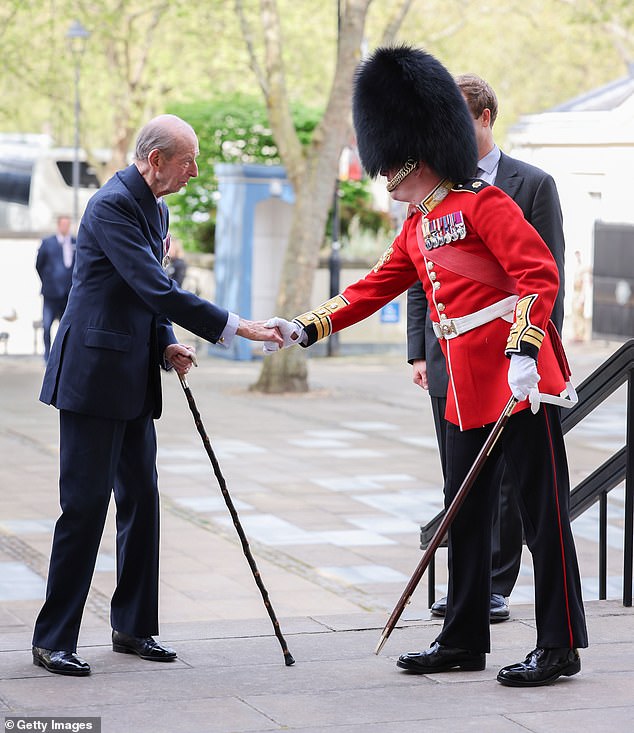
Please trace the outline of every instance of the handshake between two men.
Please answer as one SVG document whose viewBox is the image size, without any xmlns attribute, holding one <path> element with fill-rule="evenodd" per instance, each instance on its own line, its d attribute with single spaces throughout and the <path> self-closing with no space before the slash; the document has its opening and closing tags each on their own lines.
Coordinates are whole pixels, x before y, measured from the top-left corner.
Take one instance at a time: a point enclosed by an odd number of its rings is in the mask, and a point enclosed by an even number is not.
<svg viewBox="0 0 634 733">
<path fill-rule="evenodd" d="M 266 353 L 272 353 L 284 348 L 287 348 L 294 345 L 307 345 L 306 335 L 303 327 L 295 321 L 292 322 L 279 317 L 274 317 L 265 322 L 265 327 L 272 328 L 276 328 L 282 337 L 282 342 L 281 344 L 276 341 L 265 341 L 263 345 L 263 351 Z"/>
<path fill-rule="evenodd" d="M 534 414 L 538 413 L 540 402 L 540 395 L 538 385 L 540 379 L 535 359 L 529 356 L 514 353 L 509 359 L 508 382 L 513 397 L 519 402 L 529 399 L 531 410 Z M 299 323 L 278 317 L 273 317 L 265 322 L 264 326 L 268 328 L 276 328 L 282 337 L 282 344 L 278 340 L 272 341 L 264 341 L 263 346 L 263 351 L 268 354 L 273 353 L 281 349 L 296 345 L 307 345 L 308 339 L 305 330 Z"/>
</svg>

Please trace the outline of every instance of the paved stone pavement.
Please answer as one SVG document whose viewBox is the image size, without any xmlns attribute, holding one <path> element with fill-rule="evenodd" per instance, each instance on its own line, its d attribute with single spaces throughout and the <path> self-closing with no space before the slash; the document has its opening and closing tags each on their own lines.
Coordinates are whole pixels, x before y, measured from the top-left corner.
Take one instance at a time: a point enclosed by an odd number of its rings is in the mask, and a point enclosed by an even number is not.
<svg viewBox="0 0 634 733">
<path fill-rule="evenodd" d="M 114 514 L 110 513 L 81 632 L 79 653 L 92 664 L 93 674 L 83 680 L 54 676 L 30 664 L 31 627 L 43 598 L 52 530 L 57 513 L 58 413 L 36 402 L 43 368 L 39 357 L 0 357 L 0 715 L 100 717 L 103 733 L 289 731 L 308 733 L 390 733 L 405 729 L 459 733 L 463 731 L 577 731 L 583 726 L 615 733 L 634 730 L 634 613 L 622 605 L 623 490 L 613 490 L 608 501 L 608 601 L 597 601 L 597 512 L 592 510 L 574 523 L 588 612 L 591 646 L 583 652 L 582 674 L 551 687 L 517 692 L 494 682 L 498 667 L 519 660 L 535 645 L 530 555 L 526 555 L 518 584 L 511 598 L 512 621 L 492 627 L 492 649 L 485 672 L 411 677 L 396 671 L 397 654 L 430 645 L 440 624 L 429 616 L 425 578 L 379 657 L 373 653 L 386 619 L 420 557 L 418 528 L 441 508 L 441 476 L 428 398 L 411 383 L 410 369 L 399 356 L 387 355 L 310 359 L 311 391 L 305 395 L 269 396 L 248 391 L 259 373 L 260 363 L 231 362 L 202 355 L 188 380 L 296 665 L 287 668 L 176 376 L 164 375 L 165 409 L 159 423 L 159 478 L 162 506 L 161 587 L 161 639 L 178 649 L 178 661 L 159 665 L 110 651 L 108 605 L 114 582 Z M 624 444 L 625 388 L 566 437 L 572 478 L 575 484 Z M 577 384 L 621 344 L 602 341 L 568 347 Z M 446 590 L 445 549 L 437 557 L 436 595 Z"/>
</svg>

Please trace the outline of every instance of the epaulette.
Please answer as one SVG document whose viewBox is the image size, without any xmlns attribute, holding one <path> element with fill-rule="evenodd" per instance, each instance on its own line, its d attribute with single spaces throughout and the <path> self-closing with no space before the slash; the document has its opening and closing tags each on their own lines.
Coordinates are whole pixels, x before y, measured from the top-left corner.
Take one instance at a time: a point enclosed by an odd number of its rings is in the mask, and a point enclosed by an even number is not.
<svg viewBox="0 0 634 733">
<path fill-rule="evenodd" d="M 485 188 L 489 186 L 490 184 L 482 180 L 477 178 L 469 179 L 461 183 L 454 185 L 451 191 L 462 192 L 467 192 L 476 194 L 481 191 Z"/>
</svg>

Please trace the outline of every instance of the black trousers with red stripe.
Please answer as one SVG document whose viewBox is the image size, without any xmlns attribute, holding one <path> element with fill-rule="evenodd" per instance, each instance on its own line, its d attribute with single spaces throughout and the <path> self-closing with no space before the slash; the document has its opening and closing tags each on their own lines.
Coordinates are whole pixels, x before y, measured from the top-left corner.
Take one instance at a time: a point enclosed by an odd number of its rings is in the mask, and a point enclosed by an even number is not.
<svg viewBox="0 0 634 733">
<path fill-rule="evenodd" d="M 495 504 L 498 500 L 499 482 L 495 480 L 496 453 L 503 451 L 507 467 L 515 479 L 527 546 L 533 557 L 537 635 L 536 647 L 587 647 L 587 635 L 576 552 L 569 517 L 569 479 L 566 455 L 558 408 L 542 404 L 536 416 L 528 408 L 510 417 L 496 446 L 466 498 L 449 531 L 449 578 L 447 611 L 444 626 L 436 641 L 449 646 L 484 652 L 490 651 L 489 613 L 491 586 L 491 530 Z M 490 432 L 492 425 L 461 432 L 457 426 L 447 423 L 447 473 L 445 483 L 445 506 L 449 504 L 456 494 Z"/>
</svg>

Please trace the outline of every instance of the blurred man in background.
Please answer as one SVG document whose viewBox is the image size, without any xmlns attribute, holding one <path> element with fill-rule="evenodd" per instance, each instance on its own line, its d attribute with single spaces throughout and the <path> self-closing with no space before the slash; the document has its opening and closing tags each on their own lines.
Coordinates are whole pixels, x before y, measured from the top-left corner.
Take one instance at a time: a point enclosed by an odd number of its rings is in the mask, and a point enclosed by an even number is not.
<svg viewBox="0 0 634 733">
<path fill-rule="evenodd" d="M 44 360 L 48 361 L 51 344 L 51 328 L 54 322 L 60 320 L 65 310 L 71 286 L 73 269 L 75 258 L 75 251 L 76 239 L 70 235 L 71 219 L 67 215 L 58 216 L 56 233 L 42 240 L 36 259 L 36 269 L 42 283 L 41 292 L 43 299 L 43 315 L 42 319 L 44 346 Z"/>
</svg>

